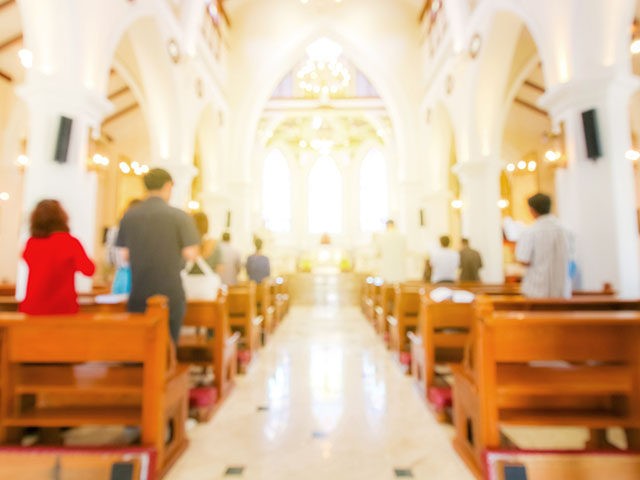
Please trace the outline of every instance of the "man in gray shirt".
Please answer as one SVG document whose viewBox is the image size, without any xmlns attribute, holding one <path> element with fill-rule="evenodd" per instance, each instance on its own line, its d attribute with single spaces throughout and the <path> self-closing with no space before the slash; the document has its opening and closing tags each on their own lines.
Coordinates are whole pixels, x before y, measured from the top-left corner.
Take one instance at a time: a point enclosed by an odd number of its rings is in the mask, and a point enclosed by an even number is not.
<svg viewBox="0 0 640 480">
<path fill-rule="evenodd" d="M 199 254 L 199 235 L 193 219 L 181 210 L 168 205 L 174 183 L 169 173 L 162 169 L 152 169 L 144 178 L 144 183 L 148 193 L 147 199 L 128 211 L 121 221 L 116 245 L 122 248 L 123 257 L 128 258 L 132 274 L 132 285 L 127 308 L 131 312 L 144 312 L 147 298 L 157 294 L 167 295 L 169 301 L 170 331 L 172 339 L 177 343 L 186 307 L 186 300 L 180 275 L 185 260 L 194 260 Z"/>
</svg>

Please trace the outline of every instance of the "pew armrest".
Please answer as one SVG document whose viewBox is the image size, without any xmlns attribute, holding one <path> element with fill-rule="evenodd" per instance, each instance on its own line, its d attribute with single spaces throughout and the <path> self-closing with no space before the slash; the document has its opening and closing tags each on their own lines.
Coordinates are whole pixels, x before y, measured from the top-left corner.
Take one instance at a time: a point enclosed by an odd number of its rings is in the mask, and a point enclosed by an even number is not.
<svg viewBox="0 0 640 480">
<path fill-rule="evenodd" d="M 412 331 L 408 331 L 407 333 L 407 337 L 411 343 L 413 345 L 418 346 L 422 345 L 422 337 L 417 335 L 413 332 Z"/>
<path fill-rule="evenodd" d="M 264 320 L 264 316 L 260 315 L 255 317 L 252 319 L 252 322 L 254 326 L 258 326 L 262 324 Z"/>
<path fill-rule="evenodd" d="M 394 316 L 390 315 L 388 316 L 387 317 L 387 323 L 392 326 L 394 326 L 394 327 L 398 325 L 398 321 L 397 320 Z"/>
</svg>

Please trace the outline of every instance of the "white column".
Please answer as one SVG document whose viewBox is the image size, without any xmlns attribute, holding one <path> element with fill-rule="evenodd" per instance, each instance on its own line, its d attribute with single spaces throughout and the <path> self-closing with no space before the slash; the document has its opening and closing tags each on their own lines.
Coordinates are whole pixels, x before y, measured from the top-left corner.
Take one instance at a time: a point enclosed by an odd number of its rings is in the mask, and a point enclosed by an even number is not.
<svg viewBox="0 0 640 480">
<path fill-rule="evenodd" d="M 197 169 L 191 164 L 187 164 L 172 162 L 160 162 L 162 163 L 152 165 L 155 168 L 162 168 L 167 170 L 171 175 L 174 184 L 170 204 L 178 208 L 183 209 L 187 209 L 187 204 L 190 199 L 192 182 L 194 177 L 198 174 Z"/>
<path fill-rule="evenodd" d="M 252 251 L 251 214 L 251 183 L 248 181 L 237 181 L 231 183 L 229 189 L 231 200 L 232 222 L 231 220 L 232 242 L 243 254 Z"/>
<path fill-rule="evenodd" d="M 633 169 L 631 162 L 625 158 L 625 153 L 630 147 L 629 103 L 632 93 L 638 86 L 637 79 L 630 76 L 606 77 L 578 80 L 552 88 L 541 100 L 541 104 L 548 109 L 556 122 L 564 122 L 566 153 L 568 160 L 567 170 L 559 174 L 560 202 L 558 210 L 561 220 L 575 234 L 577 262 L 581 271 L 582 289 L 599 290 L 606 281 L 612 284 L 622 297 L 637 297 L 640 293 L 640 263 Z M 588 109 L 596 109 L 602 157 L 595 160 L 588 159 L 586 149 L 581 114 Z"/>
<path fill-rule="evenodd" d="M 501 218 L 500 210 L 497 204 L 500 196 L 500 186 L 499 182 L 501 167 L 500 163 L 491 158 L 482 158 L 484 159 L 459 163 L 454 167 L 461 183 L 463 205 L 462 214 L 462 235 L 470 240 L 471 245 L 481 253 L 484 267 L 481 271 L 482 280 L 486 282 L 499 283 L 504 281 Z"/>
<path fill-rule="evenodd" d="M 30 160 L 30 165 L 25 174 L 23 201 L 23 240 L 28 236 L 28 216 L 36 204 L 42 199 L 51 198 L 59 200 L 69 216 L 71 233 L 79 238 L 90 256 L 93 254 L 96 240 L 96 176 L 86 170 L 88 138 L 91 126 L 99 124 L 99 120 L 112 107 L 107 99 L 83 88 L 74 89 L 61 82 L 56 83 L 55 79 L 44 80 L 33 75 L 29 84 L 19 88 L 18 92 L 28 105 L 29 113 L 28 156 Z M 72 119 L 72 126 L 66 163 L 56 163 L 54 157 L 61 115 Z M 91 282 L 84 276 L 77 288 L 82 291 L 90 288 Z M 18 282 L 24 281 L 24 274 L 19 274 Z"/>
</svg>

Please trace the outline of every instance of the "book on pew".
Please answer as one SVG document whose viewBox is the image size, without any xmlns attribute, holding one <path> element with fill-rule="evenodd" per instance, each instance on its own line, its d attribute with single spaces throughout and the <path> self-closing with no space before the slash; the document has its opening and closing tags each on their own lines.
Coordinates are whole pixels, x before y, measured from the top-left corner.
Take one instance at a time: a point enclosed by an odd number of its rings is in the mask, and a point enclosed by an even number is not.
<svg viewBox="0 0 640 480">
<path fill-rule="evenodd" d="M 504 480 L 527 480 L 526 466 L 522 465 L 505 465 L 504 470 Z"/>
</svg>

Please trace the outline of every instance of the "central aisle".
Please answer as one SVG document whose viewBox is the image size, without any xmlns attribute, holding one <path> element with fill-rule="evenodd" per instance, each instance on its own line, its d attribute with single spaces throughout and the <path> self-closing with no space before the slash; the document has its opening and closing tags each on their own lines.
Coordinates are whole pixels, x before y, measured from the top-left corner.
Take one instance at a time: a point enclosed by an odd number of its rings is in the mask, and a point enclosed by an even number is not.
<svg viewBox="0 0 640 480">
<path fill-rule="evenodd" d="M 409 378 L 401 374 L 380 341 L 355 307 L 293 307 L 287 318 L 263 350 L 247 375 L 238 377 L 237 386 L 209 424 L 197 425 L 190 433 L 191 446 L 168 475 L 166 480 L 210 480 L 224 478 L 238 478 L 256 480 L 384 480 L 397 478 L 395 469 L 409 469 L 415 479 L 470 480 L 474 479 L 451 447 L 450 432 L 436 422 L 418 396 Z M 240 476 L 226 474 L 230 467 L 244 468 Z"/>
</svg>

